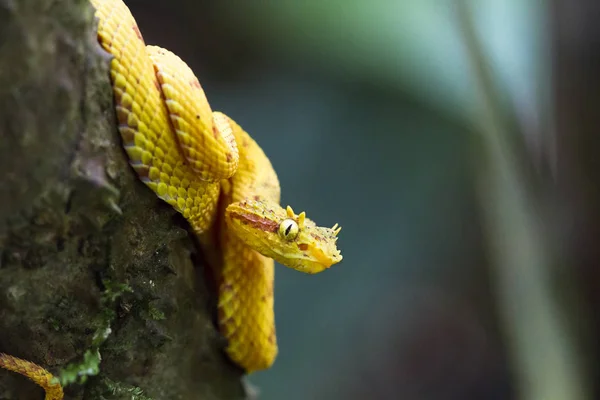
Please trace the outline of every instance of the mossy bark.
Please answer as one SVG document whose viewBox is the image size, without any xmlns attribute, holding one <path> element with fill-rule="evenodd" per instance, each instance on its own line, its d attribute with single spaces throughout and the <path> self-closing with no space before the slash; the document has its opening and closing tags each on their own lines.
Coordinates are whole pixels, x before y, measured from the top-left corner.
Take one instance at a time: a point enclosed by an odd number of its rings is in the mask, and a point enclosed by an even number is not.
<svg viewBox="0 0 600 400">
<path fill-rule="evenodd" d="M 199 254 L 184 220 L 139 181 L 127 162 L 116 128 L 108 70 L 110 59 L 96 43 L 94 11 L 87 0 L 0 0 L 0 351 L 36 362 L 58 375 L 66 369 L 83 374 L 84 356 L 100 352 L 99 374 L 66 387 L 66 399 L 132 398 L 175 399 L 237 399 L 245 397 L 240 371 L 228 361 L 222 350 L 224 344 L 214 325 L 214 313 Z M 18 375 L 0 369 L 0 399 L 42 399 L 41 389 Z M 115 286 L 125 290 L 115 294 Z"/>
</svg>

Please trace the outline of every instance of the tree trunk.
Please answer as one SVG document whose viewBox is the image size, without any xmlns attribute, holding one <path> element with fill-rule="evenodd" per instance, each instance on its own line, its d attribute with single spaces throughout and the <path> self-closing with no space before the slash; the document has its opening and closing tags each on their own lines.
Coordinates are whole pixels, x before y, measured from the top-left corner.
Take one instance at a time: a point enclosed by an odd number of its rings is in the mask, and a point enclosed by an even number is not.
<svg viewBox="0 0 600 400">
<path fill-rule="evenodd" d="M 88 0 L 0 0 L 0 352 L 31 360 L 67 380 L 76 381 L 66 387 L 66 398 L 81 399 L 237 399 L 245 397 L 240 370 L 230 363 L 222 351 L 224 344 L 215 327 L 213 297 L 204 281 L 201 257 L 182 217 L 139 182 L 129 166 L 117 132 L 108 70 L 110 59 L 97 45 L 94 12 Z M 41 389 L 19 375 L 0 369 L 0 399 L 42 399 Z"/>
</svg>

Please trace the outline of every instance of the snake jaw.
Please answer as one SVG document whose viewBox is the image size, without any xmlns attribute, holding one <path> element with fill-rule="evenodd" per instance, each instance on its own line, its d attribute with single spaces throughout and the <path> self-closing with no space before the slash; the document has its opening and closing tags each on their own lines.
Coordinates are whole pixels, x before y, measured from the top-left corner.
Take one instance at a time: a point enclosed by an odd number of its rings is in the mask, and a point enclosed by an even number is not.
<svg viewBox="0 0 600 400">
<path fill-rule="evenodd" d="M 321 272 L 342 260 L 342 256 L 336 245 L 338 229 L 319 227 L 302 212 L 298 215 L 294 214 L 291 208 L 284 209 L 276 203 L 260 200 L 248 200 L 230 204 L 226 210 L 226 219 L 228 226 L 237 237 L 248 246 L 265 256 L 273 259 L 283 265 L 305 273 L 314 274 Z M 291 240 L 282 237 L 279 229 L 281 224 L 292 219 L 298 224 L 298 234 Z"/>
</svg>

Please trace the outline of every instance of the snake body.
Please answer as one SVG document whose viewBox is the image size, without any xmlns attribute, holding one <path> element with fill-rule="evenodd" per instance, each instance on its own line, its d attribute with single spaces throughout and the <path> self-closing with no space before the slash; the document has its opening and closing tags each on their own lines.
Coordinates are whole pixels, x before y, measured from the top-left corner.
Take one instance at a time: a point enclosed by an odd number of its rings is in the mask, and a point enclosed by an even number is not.
<svg viewBox="0 0 600 400">
<path fill-rule="evenodd" d="M 29 361 L 18 358 L 4 353 L 0 353 L 0 367 L 18 373 L 27 377 L 45 390 L 45 400 L 63 400 L 63 390 L 61 385 L 52 381 L 54 377 L 52 374 L 42 367 Z"/>
<path fill-rule="evenodd" d="M 306 273 L 318 273 L 341 261 L 342 257 L 336 246 L 338 226 L 331 228 L 319 227 L 302 212 L 296 215 L 291 207 L 283 208 L 280 204 L 280 185 L 272 165 L 260 146 L 235 122 L 224 114 L 212 111 L 201 85 L 192 70 L 178 56 L 163 48 L 146 45 L 134 18 L 122 0 L 90 0 L 98 17 L 98 42 L 112 57 L 110 70 L 118 127 L 130 164 L 142 182 L 184 216 L 206 250 L 218 254 L 216 265 L 212 265 L 218 288 L 218 322 L 220 333 L 229 341 L 225 351 L 231 359 L 248 373 L 271 367 L 278 352 L 273 304 L 274 260 L 284 265 Z M 0 367 L 10 367 L 1 356 Z M 42 385 L 30 373 L 30 378 Z"/>
</svg>

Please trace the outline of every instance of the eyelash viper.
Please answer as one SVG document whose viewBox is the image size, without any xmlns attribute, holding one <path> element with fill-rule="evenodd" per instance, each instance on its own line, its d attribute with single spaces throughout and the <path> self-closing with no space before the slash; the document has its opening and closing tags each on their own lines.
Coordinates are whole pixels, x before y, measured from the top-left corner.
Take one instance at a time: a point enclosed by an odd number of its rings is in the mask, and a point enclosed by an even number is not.
<svg viewBox="0 0 600 400">
<path fill-rule="evenodd" d="M 291 207 L 280 207 L 280 188 L 277 176 L 268 158 L 256 142 L 236 123 L 224 114 L 212 111 L 201 85 L 191 69 L 175 54 L 156 46 L 146 46 L 135 20 L 122 0 L 90 0 L 96 11 L 99 44 L 112 56 L 110 72 L 119 131 L 131 165 L 142 182 L 184 216 L 207 252 L 218 252 L 218 265 L 212 265 L 218 289 L 218 323 L 221 334 L 229 341 L 226 350 L 229 358 L 249 373 L 270 367 L 276 358 L 277 352 L 273 303 L 274 260 L 288 267 L 307 273 L 318 273 L 341 261 L 342 257 L 336 246 L 339 229 L 337 224 L 331 228 L 319 227 L 303 213 L 295 214 Z M 46 399 L 62 400 L 62 387 L 50 384 L 51 374 L 35 364 L 0 353 L 0 366 L 27 376 L 46 390 Z"/>
</svg>

